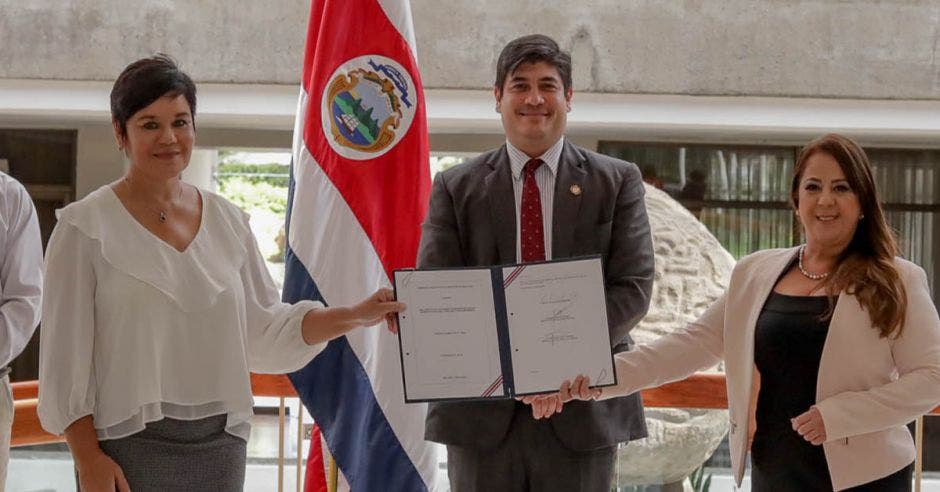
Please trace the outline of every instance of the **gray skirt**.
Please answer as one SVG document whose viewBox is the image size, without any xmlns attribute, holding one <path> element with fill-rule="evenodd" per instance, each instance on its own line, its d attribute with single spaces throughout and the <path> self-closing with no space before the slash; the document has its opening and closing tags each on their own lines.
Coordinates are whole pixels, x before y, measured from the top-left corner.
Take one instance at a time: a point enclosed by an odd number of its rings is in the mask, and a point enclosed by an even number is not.
<svg viewBox="0 0 940 492">
<path fill-rule="evenodd" d="M 145 430 L 124 438 L 100 441 L 100 446 L 121 468 L 133 492 L 158 491 L 242 491 L 244 486 L 246 459 L 246 441 L 225 432 L 226 415 L 219 415 L 197 420 L 187 421 L 167 418 L 147 424 Z"/>
</svg>

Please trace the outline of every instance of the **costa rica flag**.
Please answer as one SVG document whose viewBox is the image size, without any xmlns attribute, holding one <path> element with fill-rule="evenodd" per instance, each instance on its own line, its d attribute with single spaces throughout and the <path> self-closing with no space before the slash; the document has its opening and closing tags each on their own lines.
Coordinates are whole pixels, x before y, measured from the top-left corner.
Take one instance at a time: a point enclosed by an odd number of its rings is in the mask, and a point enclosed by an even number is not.
<svg viewBox="0 0 940 492">
<path fill-rule="evenodd" d="M 407 0 L 313 0 L 311 8 L 294 136 L 288 209 L 284 300 L 318 299 L 329 305 L 348 305 L 360 301 L 380 287 L 390 287 L 392 270 L 414 266 L 430 188 L 429 149 L 423 91 L 417 66 L 411 11 Z M 397 339 L 382 326 L 356 330 L 332 342 L 313 361 L 290 377 L 305 406 L 311 413 L 350 488 L 355 491 L 394 490 L 408 491 L 441 490 L 445 481 L 438 469 L 443 448 L 423 440 L 426 406 L 404 403 Z M 314 439 L 308 460 L 307 491 L 323 488 L 320 442 Z"/>
</svg>

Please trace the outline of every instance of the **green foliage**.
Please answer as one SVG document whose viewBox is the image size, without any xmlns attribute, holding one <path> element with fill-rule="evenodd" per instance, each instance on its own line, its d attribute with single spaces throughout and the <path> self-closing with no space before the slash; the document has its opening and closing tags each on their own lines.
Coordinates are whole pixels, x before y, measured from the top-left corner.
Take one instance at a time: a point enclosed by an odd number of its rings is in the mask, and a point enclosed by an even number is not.
<svg viewBox="0 0 940 492">
<path fill-rule="evenodd" d="M 219 165 L 217 171 L 217 176 L 222 184 L 226 179 L 240 178 L 252 183 L 266 183 L 278 187 L 287 187 L 289 178 L 289 166 L 275 163 L 265 164 L 249 164 L 237 162 L 226 162 L 224 159 Z"/>
<path fill-rule="evenodd" d="M 696 492 L 708 492 L 710 487 L 712 477 L 711 473 L 705 476 L 705 466 L 704 463 L 692 473 L 689 478 L 692 488 Z"/>
<path fill-rule="evenodd" d="M 251 227 L 263 255 L 275 263 L 283 261 L 284 242 L 283 237 L 283 227 L 287 206 L 289 165 L 277 163 L 251 164 L 241 161 L 254 157 L 244 152 L 221 150 L 220 159 L 215 176 L 220 194 L 251 215 Z"/>
<path fill-rule="evenodd" d="M 282 215 L 286 214 L 287 198 L 287 190 L 289 178 L 289 165 L 277 163 L 254 164 L 242 162 L 246 154 L 242 152 L 229 150 L 221 150 L 219 154 L 220 159 L 216 172 L 219 193 L 249 213 L 260 210 Z"/>
<path fill-rule="evenodd" d="M 219 178 L 219 193 L 247 212 L 260 209 L 269 211 L 279 215 L 285 215 L 287 207 L 287 193 L 286 182 L 280 187 L 267 181 L 254 179 L 242 176 L 229 176 Z"/>
</svg>

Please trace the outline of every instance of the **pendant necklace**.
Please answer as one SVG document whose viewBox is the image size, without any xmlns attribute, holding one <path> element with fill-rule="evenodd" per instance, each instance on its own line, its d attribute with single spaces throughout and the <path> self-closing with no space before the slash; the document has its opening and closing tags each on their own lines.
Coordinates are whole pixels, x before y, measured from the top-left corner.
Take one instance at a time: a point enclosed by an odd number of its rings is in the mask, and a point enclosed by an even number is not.
<svg viewBox="0 0 940 492">
<path fill-rule="evenodd" d="M 161 224 L 166 223 L 168 219 L 168 213 L 169 209 L 160 209 L 150 204 L 145 202 L 145 205 L 153 211 L 157 213 L 158 219 Z M 179 192 L 177 197 L 175 201 L 171 202 L 170 206 L 172 206 L 180 201 L 182 196 L 183 189 L 182 182 L 179 185 Z M 129 191 L 133 194 L 134 190 L 129 180 L 125 176 L 123 180 L 127 187 Z"/>
</svg>

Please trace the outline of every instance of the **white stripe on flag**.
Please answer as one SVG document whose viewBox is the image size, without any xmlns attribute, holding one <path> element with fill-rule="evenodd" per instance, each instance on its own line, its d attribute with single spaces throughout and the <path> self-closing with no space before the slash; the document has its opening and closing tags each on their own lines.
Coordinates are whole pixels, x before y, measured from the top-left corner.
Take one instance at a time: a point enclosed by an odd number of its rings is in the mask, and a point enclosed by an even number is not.
<svg viewBox="0 0 940 492">
<path fill-rule="evenodd" d="M 398 0 L 378 0 L 379 5 L 390 21 L 396 28 L 401 36 L 408 44 L 410 48 L 416 64 L 418 64 L 417 49 L 413 25 L 413 18 L 410 6 L 410 2 Z"/>
<path fill-rule="evenodd" d="M 328 131 L 320 133 L 321 119 L 330 113 L 320 112 L 321 92 L 300 93 L 294 137 L 293 196 L 288 239 L 290 248 L 329 305 L 348 305 L 360 301 L 379 287 L 391 286 L 385 270 L 413 265 L 413 250 L 418 244 L 416 235 L 428 191 L 427 166 L 427 137 L 420 87 L 411 87 L 402 96 L 417 104 L 421 123 L 410 130 L 412 150 L 393 149 L 402 155 L 385 162 L 380 175 L 389 175 L 390 169 L 400 173 L 386 196 L 380 181 L 369 181 L 368 175 L 351 172 Z M 317 407 L 325 424 L 336 431 L 355 435 L 329 436 L 341 467 L 347 470 L 353 485 L 375 489 L 377 482 L 400 491 L 393 478 L 399 472 L 411 488 L 421 479 L 430 491 L 446 490 L 446 476 L 438 470 L 444 447 L 423 441 L 426 405 L 405 405 L 397 339 L 381 326 L 354 330 L 318 360 L 330 366 L 317 368 L 313 376 L 322 386 L 335 379 L 338 388 L 353 388 L 352 399 L 332 400 L 327 387 L 318 400 L 317 388 L 296 380 L 309 404 Z M 345 39 L 347 31 L 365 26 L 381 26 L 369 40 L 377 55 L 387 54 L 397 63 L 401 63 L 417 83 L 420 79 L 401 42 L 406 42 L 413 58 L 416 45 L 408 0 L 356 0 L 357 9 L 347 9 L 347 0 L 314 0 L 306 56 L 304 87 L 316 92 L 324 89 L 325 75 L 333 72 L 336 64 L 352 58 L 355 50 Z M 381 450 L 367 446 L 371 441 L 353 429 L 362 429 L 358 418 L 384 443 Z M 413 187 L 406 176 L 413 176 L 419 192 L 407 196 L 394 189 L 404 183 Z M 389 213 L 398 210 L 402 225 L 406 232 L 390 227 Z M 388 205 L 377 216 L 369 204 L 375 198 Z M 392 463 L 392 469 L 365 468 L 361 464 Z M 383 414 L 378 418 L 373 412 L 372 397 Z M 401 37 L 386 28 L 388 20 Z M 350 362 L 347 345 L 358 362 Z M 378 154 L 371 157 L 373 163 L 380 163 Z M 387 227 L 375 228 L 376 219 Z M 315 160 L 321 159 L 329 174 Z M 306 138 L 314 147 L 307 149 Z"/>
<path fill-rule="evenodd" d="M 348 305 L 359 301 L 381 286 L 391 287 L 382 265 L 371 243 L 343 198 L 305 147 L 301 146 L 294 165 L 295 189 L 291 217 L 289 242 L 292 250 L 307 268 L 327 303 L 334 305 Z M 386 330 L 384 326 L 358 329 L 347 335 L 347 340 L 367 373 L 376 399 L 398 439 L 431 491 L 447 490 L 443 474 L 435 472 L 445 453 L 443 446 L 423 441 L 426 404 L 404 404 L 397 337 Z M 329 215 L 297 208 L 314 203 L 320 211 L 329 210 Z M 312 241 L 308 238 L 328 238 L 328 240 Z"/>
</svg>

